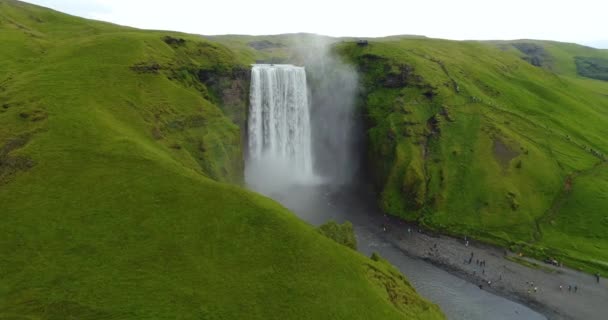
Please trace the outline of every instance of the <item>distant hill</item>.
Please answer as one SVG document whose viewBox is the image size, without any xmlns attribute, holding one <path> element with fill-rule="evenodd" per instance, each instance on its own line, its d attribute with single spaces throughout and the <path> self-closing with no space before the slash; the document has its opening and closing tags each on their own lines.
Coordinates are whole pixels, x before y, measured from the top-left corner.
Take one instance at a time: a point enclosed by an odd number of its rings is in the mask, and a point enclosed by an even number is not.
<svg viewBox="0 0 608 320">
<path fill-rule="evenodd" d="M 248 99 L 248 65 L 255 60 L 245 54 L 235 53 L 223 45 L 193 35 L 133 29 L 82 19 L 16 1 L 0 0 L 0 280 L 0 319 L 238 319 L 443 319 L 438 307 L 419 297 L 404 277 L 382 259 L 370 259 L 323 236 L 274 201 L 238 187 L 242 181 L 242 130 Z"/>
</svg>

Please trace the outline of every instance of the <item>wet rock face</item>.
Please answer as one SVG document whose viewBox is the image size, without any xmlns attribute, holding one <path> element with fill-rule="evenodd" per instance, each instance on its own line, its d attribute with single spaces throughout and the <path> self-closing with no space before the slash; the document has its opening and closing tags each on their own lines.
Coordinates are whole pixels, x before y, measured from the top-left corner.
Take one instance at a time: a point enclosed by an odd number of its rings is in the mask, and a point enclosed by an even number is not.
<svg viewBox="0 0 608 320">
<path fill-rule="evenodd" d="M 250 70 L 244 67 L 236 66 L 229 70 L 198 70 L 198 80 L 202 83 L 209 89 L 213 97 L 227 116 L 245 132 L 245 128 L 247 116 L 247 108 L 249 100 L 249 90 L 251 74 Z"/>
<path fill-rule="evenodd" d="M 242 104 L 247 92 L 247 81 L 242 79 L 237 78 L 235 79 L 231 79 L 225 87 L 221 89 L 221 98 L 224 106 L 234 106 Z"/>
</svg>

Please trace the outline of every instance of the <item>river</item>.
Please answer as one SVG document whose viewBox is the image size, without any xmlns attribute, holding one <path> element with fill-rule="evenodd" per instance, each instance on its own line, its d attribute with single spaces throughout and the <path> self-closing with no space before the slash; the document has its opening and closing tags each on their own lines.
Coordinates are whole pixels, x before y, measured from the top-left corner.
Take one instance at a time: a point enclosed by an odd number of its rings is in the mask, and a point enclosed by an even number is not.
<svg viewBox="0 0 608 320">
<path fill-rule="evenodd" d="M 502 320 L 513 319 L 547 319 L 543 315 L 525 306 L 484 290 L 421 259 L 406 255 L 385 237 L 382 225 L 385 218 L 376 207 L 371 193 L 349 188 L 332 188 L 325 186 L 301 186 L 288 188 L 283 193 L 270 195 L 293 211 L 302 219 L 314 225 L 320 225 L 329 220 L 340 222 L 347 220 L 353 223 L 358 243 L 358 250 L 367 256 L 375 251 L 402 271 L 421 295 L 439 305 L 449 319 L 459 320 L 492 319 Z"/>
</svg>

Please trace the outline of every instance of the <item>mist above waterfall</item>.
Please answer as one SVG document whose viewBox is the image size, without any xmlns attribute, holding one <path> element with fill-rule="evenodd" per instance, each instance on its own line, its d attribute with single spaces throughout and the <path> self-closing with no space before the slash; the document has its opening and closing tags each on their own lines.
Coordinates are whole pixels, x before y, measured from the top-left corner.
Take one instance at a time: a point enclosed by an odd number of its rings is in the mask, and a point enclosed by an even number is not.
<svg viewBox="0 0 608 320">
<path fill-rule="evenodd" d="M 336 187 L 347 185 L 353 182 L 353 178 L 360 168 L 360 158 L 363 153 L 358 150 L 362 140 L 362 131 L 360 117 L 356 108 L 356 100 L 358 92 L 358 76 L 356 70 L 351 66 L 344 63 L 332 50 L 335 39 L 328 37 L 312 35 L 304 35 L 295 47 L 296 56 L 306 67 L 309 80 L 309 87 L 311 94 L 311 120 L 314 161 L 315 170 L 323 177 L 327 184 Z"/>
</svg>

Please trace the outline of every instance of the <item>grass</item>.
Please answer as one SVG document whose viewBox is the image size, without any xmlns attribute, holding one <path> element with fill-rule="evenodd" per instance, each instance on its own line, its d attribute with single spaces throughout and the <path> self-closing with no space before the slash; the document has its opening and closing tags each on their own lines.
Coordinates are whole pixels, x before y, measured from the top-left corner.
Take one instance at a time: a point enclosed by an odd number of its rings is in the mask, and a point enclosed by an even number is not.
<svg viewBox="0 0 608 320">
<path fill-rule="evenodd" d="M 88 319 L 109 318 L 132 319 L 322 319 L 439 319 L 443 316 L 436 306 L 419 297 L 412 288 L 405 290 L 397 301 L 387 294 L 387 283 L 409 284 L 396 272 L 386 273 L 380 280 L 369 273 L 370 268 L 387 270 L 385 263 L 373 261 L 326 238 L 275 202 L 239 187 L 242 173 L 241 131 L 232 113 L 241 100 L 227 106 L 222 89 L 241 80 L 232 76 L 251 62 L 246 55 L 197 36 L 157 31 L 144 31 L 81 19 L 16 1 L 0 0 L 0 209 L 0 318 L 59 319 Z M 168 36 L 186 41 L 166 41 Z"/>
<path fill-rule="evenodd" d="M 363 92 L 362 106 L 367 118 L 368 152 L 372 170 L 380 192 L 380 202 L 385 212 L 411 220 L 416 220 L 431 228 L 455 235 L 467 235 L 502 246 L 523 245 L 527 253 L 538 258 L 556 257 L 566 264 L 588 272 L 608 274 L 608 225 L 604 222 L 608 201 L 605 196 L 606 162 L 608 151 L 608 82 L 583 77 L 576 72 L 576 57 L 594 57 L 598 62 L 608 57 L 608 52 L 571 44 L 527 40 L 514 42 L 463 42 L 429 39 L 386 39 L 372 39 L 366 47 L 350 42 L 338 44 L 338 52 L 358 68 L 362 76 Z"/>
<path fill-rule="evenodd" d="M 318 227 L 320 233 L 336 242 L 354 250 L 357 250 L 357 242 L 352 223 L 348 222 L 344 222 L 343 224 L 339 224 L 334 221 L 328 221 L 328 222 Z"/>
</svg>

